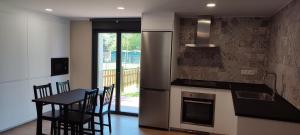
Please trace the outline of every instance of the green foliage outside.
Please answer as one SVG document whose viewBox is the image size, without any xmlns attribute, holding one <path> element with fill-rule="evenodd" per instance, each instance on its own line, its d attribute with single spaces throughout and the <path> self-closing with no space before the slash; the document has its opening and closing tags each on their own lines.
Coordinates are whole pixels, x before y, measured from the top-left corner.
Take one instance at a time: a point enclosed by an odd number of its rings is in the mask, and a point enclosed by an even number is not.
<svg viewBox="0 0 300 135">
<path fill-rule="evenodd" d="M 135 92 L 129 93 L 121 93 L 122 96 L 131 97 L 139 97 L 139 91 Z"/>
<path fill-rule="evenodd" d="M 99 37 L 100 41 L 102 38 L 104 52 L 116 51 L 116 34 L 108 33 L 100 33 Z"/>
<path fill-rule="evenodd" d="M 127 34 L 122 34 L 121 38 L 122 40 L 122 50 L 129 50 L 127 51 L 140 50 L 141 48 L 140 49 L 141 45 L 140 47 L 141 39 L 141 34 L 139 33 L 125 33 Z"/>
<path fill-rule="evenodd" d="M 121 36 L 121 42 L 122 52 L 126 50 L 127 51 L 140 51 L 141 49 L 141 34 L 139 33 L 122 33 Z M 117 34 L 113 33 L 101 33 L 98 35 L 103 45 L 103 51 L 106 52 L 111 52 L 116 51 L 116 39 Z M 135 92 L 125 93 L 122 91 L 121 90 L 121 94 L 122 96 L 131 97 L 139 97 L 139 91 Z"/>
<path fill-rule="evenodd" d="M 121 36 L 122 50 L 132 51 L 135 50 L 140 50 L 141 36 L 141 34 L 139 33 L 123 33 Z M 116 51 L 116 34 L 108 33 L 101 33 L 102 39 L 103 39 L 104 49 L 105 52 Z"/>
</svg>

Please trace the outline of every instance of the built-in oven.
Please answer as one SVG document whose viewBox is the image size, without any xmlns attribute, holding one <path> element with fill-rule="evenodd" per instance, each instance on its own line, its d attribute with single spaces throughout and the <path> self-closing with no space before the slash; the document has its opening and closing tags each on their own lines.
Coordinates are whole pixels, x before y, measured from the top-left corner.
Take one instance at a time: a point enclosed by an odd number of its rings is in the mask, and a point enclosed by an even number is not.
<svg viewBox="0 0 300 135">
<path fill-rule="evenodd" d="M 200 93 L 188 92 L 182 92 L 182 98 L 181 119 L 181 123 L 188 124 L 198 125 L 205 126 L 213 127 L 214 125 L 214 116 L 215 98 L 215 94 Z"/>
</svg>

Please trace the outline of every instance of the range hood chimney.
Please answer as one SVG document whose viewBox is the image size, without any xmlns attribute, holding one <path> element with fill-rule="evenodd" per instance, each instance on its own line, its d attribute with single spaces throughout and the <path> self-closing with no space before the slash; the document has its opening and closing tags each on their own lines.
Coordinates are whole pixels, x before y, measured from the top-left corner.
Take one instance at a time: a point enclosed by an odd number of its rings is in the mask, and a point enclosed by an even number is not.
<svg viewBox="0 0 300 135">
<path fill-rule="evenodd" d="M 210 41 L 210 35 L 211 21 L 211 19 L 212 21 L 211 16 L 200 16 L 197 21 L 197 31 L 196 36 L 195 43 L 193 43 L 185 44 L 186 47 L 218 47 L 214 44 L 211 44 Z"/>
</svg>

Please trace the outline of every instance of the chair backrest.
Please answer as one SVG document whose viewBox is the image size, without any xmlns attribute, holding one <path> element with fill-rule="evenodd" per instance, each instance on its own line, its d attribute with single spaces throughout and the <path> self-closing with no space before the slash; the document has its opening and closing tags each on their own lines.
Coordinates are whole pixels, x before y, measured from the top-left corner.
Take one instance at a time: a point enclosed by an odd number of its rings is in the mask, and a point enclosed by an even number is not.
<svg viewBox="0 0 300 135">
<path fill-rule="evenodd" d="M 96 105 L 97 105 L 98 89 L 93 89 L 95 90 L 86 91 L 85 94 L 83 105 L 81 112 L 81 118 L 83 119 L 84 114 L 88 113 L 89 114 L 94 114 L 90 112 L 95 112 Z"/>
<path fill-rule="evenodd" d="M 58 94 L 68 92 L 70 92 L 70 87 L 69 80 L 61 82 L 56 82 L 57 92 Z"/>
<path fill-rule="evenodd" d="M 49 83 L 45 85 L 41 85 L 37 86 L 35 85 L 33 86 L 35 99 L 42 98 L 53 95 L 52 90 L 51 83 Z"/>
<path fill-rule="evenodd" d="M 105 85 L 103 92 L 101 100 L 100 98 L 100 102 L 102 105 L 100 106 L 104 107 L 102 106 L 108 105 L 109 110 L 111 105 L 113 94 L 114 88 L 114 84 L 111 84 L 113 85 L 106 87 Z"/>
<path fill-rule="evenodd" d="M 52 90 L 51 83 L 49 83 L 45 85 L 40 85 L 38 86 L 34 85 L 33 87 L 34 91 L 34 95 L 35 99 L 42 98 L 49 96 L 52 96 L 53 95 Z M 55 109 L 55 108 L 53 104 L 51 104 L 52 112 L 53 114 Z M 46 105 L 48 104 L 44 104 L 42 105 Z"/>
</svg>

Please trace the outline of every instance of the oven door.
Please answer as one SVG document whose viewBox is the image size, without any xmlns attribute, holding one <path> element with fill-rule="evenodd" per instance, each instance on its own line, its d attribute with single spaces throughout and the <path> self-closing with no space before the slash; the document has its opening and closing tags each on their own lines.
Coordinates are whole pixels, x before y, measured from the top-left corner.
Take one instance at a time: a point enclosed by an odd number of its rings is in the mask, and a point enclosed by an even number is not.
<svg viewBox="0 0 300 135">
<path fill-rule="evenodd" d="M 182 100 L 182 107 L 181 118 L 181 122 L 187 124 L 191 124 L 207 126 L 213 127 L 214 123 L 214 100 L 207 99 L 189 98 L 183 97 Z"/>
</svg>

